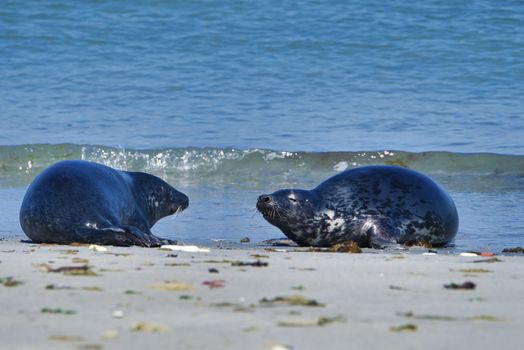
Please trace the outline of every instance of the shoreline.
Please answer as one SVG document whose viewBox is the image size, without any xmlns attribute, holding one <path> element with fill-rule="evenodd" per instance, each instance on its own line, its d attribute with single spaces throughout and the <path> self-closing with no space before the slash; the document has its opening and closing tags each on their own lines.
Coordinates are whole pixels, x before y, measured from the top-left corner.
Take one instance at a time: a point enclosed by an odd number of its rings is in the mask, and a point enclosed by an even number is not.
<svg viewBox="0 0 524 350">
<path fill-rule="evenodd" d="M 134 247 L 106 247 L 108 251 L 94 251 L 85 246 L 42 245 L 20 242 L 11 238 L 0 241 L 1 338 L 3 347 L 21 349 L 111 349 L 115 348 L 196 349 L 345 349 L 349 348 L 441 349 L 452 344 L 456 348 L 471 347 L 485 349 L 501 345 L 518 348 L 524 323 L 524 311 L 518 308 L 524 291 L 524 260 L 523 256 L 467 257 L 454 254 L 421 255 L 427 249 L 404 251 L 377 251 L 365 249 L 362 254 L 297 251 L 287 246 L 269 250 L 253 245 L 210 247 L 210 252 L 193 253 Z M 472 282 L 474 289 L 448 289 L 445 285 L 463 286 L 464 282 Z"/>
</svg>

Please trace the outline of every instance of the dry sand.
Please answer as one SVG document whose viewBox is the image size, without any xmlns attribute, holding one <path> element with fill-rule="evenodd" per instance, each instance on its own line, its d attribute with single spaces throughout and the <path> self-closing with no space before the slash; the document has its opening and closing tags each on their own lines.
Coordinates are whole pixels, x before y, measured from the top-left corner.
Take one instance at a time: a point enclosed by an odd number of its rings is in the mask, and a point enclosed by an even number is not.
<svg viewBox="0 0 524 350">
<path fill-rule="evenodd" d="M 276 252 L 254 247 L 227 249 L 212 248 L 209 253 L 170 252 L 156 249 L 108 247 L 108 252 L 96 252 L 84 246 L 36 245 L 9 239 L 0 242 L 0 349 L 322 349 L 460 349 L 521 348 L 524 325 L 524 258 L 517 256 L 498 256 L 498 262 L 473 262 L 490 258 L 459 256 L 455 254 L 422 255 L 423 249 L 406 252 L 379 252 L 368 250 L 361 254 L 297 252 L 288 247 L 286 252 Z M 460 284 L 472 281 L 476 288 L 468 290 L 445 289 L 444 285 L 452 283 Z M 234 266 L 238 262 L 266 262 L 267 266 Z M 88 265 L 89 270 L 69 271 L 60 267 Z M 97 275 L 69 275 L 68 272 L 94 273 Z"/>
</svg>

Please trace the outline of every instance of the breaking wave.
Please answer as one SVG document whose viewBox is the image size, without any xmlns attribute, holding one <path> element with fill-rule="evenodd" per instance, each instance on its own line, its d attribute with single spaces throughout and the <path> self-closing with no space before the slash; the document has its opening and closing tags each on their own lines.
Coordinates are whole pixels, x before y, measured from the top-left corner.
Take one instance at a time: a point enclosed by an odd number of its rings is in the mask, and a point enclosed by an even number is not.
<svg viewBox="0 0 524 350">
<path fill-rule="evenodd" d="M 32 145 L 0 146 L 0 187 L 15 187 L 26 186 L 43 169 L 56 162 L 68 159 L 81 159 L 100 163 L 123 170 L 142 171 L 152 173 L 176 184 L 188 186 L 223 186 L 256 187 L 268 184 L 278 186 L 302 184 L 313 185 L 325 177 L 344 170 L 360 166 L 376 164 L 396 165 L 413 169 L 444 180 L 453 176 L 455 186 L 480 185 L 487 187 L 505 188 L 512 187 L 522 190 L 524 186 L 524 156 L 483 153 L 456 153 L 439 151 L 418 153 L 390 150 L 350 152 L 297 152 L 257 149 L 175 148 L 153 149 L 135 149 L 89 145 L 63 144 L 30 144 Z"/>
</svg>

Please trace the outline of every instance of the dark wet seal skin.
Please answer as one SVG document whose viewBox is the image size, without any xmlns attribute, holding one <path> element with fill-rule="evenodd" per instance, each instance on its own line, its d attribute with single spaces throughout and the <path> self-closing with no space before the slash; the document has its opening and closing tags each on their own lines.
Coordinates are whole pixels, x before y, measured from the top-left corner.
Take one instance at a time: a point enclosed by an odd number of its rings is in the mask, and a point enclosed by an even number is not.
<svg viewBox="0 0 524 350">
<path fill-rule="evenodd" d="M 448 245 L 455 237 L 458 227 L 458 214 L 453 200 L 443 189 L 428 177 L 417 172 L 396 166 L 368 166 L 345 171 L 328 179 L 312 190 L 285 189 L 259 196 L 256 206 L 266 220 L 280 229 L 289 238 L 302 246 L 314 246 L 325 247 L 349 241 L 353 241 L 363 247 L 382 248 L 397 244 L 411 245 L 425 243 L 436 247 Z"/>
<path fill-rule="evenodd" d="M 126 246 L 136 245 L 150 247 L 174 242 L 153 235 L 150 229 L 159 219 L 182 211 L 188 207 L 188 197 L 175 189 L 158 177 L 146 173 L 121 171 L 100 164 L 84 161 L 62 161 L 47 168 L 35 179 L 26 192 L 20 211 L 20 221 L 23 231 L 33 242 L 67 244 L 74 243 L 84 243 Z"/>
</svg>

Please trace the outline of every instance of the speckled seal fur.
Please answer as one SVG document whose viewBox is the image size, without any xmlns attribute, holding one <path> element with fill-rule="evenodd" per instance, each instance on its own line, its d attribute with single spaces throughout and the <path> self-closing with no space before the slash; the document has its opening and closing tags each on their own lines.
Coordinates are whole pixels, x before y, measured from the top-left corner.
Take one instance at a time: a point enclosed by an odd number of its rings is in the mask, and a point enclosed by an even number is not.
<svg viewBox="0 0 524 350">
<path fill-rule="evenodd" d="M 382 248 L 396 244 L 404 244 L 408 245 L 426 243 L 436 247 L 448 245 L 455 237 L 458 227 L 458 214 L 453 200 L 443 189 L 428 177 L 420 173 L 400 167 L 392 166 L 368 166 L 345 171 L 328 179 L 312 190 L 287 189 L 259 196 L 256 206 L 266 220 L 281 229 L 284 234 L 301 246 L 315 246 L 324 247 L 346 242 L 353 241 L 364 247 Z"/>
<path fill-rule="evenodd" d="M 161 179 L 147 173 L 120 171 L 100 164 L 84 161 L 62 161 L 46 169 L 36 177 L 26 192 L 20 211 L 20 221 L 22 229 L 31 240 L 38 243 L 57 243 L 61 244 L 80 243 L 89 243 L 124 246 L 136 245 L 149 247 L 173 242 L 154 236 L 149 229 L 161 218 L 184 210 L 188 205 L 188 197 L 175 189 Z"/>
</svg>

